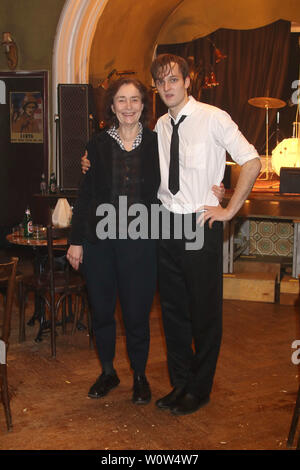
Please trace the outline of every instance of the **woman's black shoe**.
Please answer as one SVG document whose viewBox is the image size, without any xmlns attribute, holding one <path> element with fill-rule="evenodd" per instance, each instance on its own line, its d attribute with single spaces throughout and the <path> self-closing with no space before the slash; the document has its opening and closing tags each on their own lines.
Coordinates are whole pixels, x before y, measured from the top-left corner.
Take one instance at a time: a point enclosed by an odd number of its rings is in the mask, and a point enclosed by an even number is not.
<svg viewBox="0 0 300 470">
<path fill-rule="evenodd" d="M 134 379 L 132 400 L 134 404 L 147 404 L 150 402 L 151 398 L 151 392 L 149 384 L 145 376 L 143 375 L 137 375 Z"/>
<path fill-rule="evenodd" d="M 108 394 L 109 391 L 117 386 L 120 382 L 120 381 L 116 373 L 112 374 L 108 374 L 102 373 L 94 384 L 90 389 L 88 395 L 91 398 L 99 398 L 103 397 Z"/>
</svg>

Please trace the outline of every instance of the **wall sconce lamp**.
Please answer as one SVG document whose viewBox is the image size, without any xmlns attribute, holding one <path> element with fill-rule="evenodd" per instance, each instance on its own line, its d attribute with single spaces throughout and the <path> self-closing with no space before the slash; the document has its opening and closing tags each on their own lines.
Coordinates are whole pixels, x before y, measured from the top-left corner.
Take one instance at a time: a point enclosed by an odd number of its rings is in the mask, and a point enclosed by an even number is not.
<svg viewBox="0 0 300 470">
<path fill-rule="evenodd" d="M 227 58 L 227 55 L 223 54 L 220 50 L 221 49 L 218 49 L 214 43 L 210 38 L 206 38 L 212 45 L 214 50 L 215 62 L 218 63 Z"/>
<path fill-rule="evenodd" d="M 2 43 L 1 43 L 4 48 L 4 49 L 7 59 L 9 69 L 13 70 L 16 68 L 18 61 L 18 50 L 16 44 L 13 39 L 10 32 L 4 32 L 2 36 Z"/>
<path fill-rule="evenodd" d="M 217 64 L 221 62 L 223 60 L 227 58 L 227 55 L 223 54 L 216 46 L 213 41 L 209 38 L 207 36 L 206 40 L 211 44 L 213 49 L 212 54 L 213 52 L 213 57 L 211 58 L 210 69 L 211 70 L 206 71 L 202 87 L 204 89 L 212 89 L 217 86 L 219 85 L 219 83 L 216 78 L 216 74 L 215 76 L 213 61 Z"/>
<path fill-rule="evenodd" d="M 206 89 L 210 89 L 214 87 L 219 85 L 219 82 L 216 81 L 216 77 L 214 71 L 209 72 L 211 73 L 206 73 L 204 79 L 204 83 L 202 87 L 202 88 Z"/>
</svg>

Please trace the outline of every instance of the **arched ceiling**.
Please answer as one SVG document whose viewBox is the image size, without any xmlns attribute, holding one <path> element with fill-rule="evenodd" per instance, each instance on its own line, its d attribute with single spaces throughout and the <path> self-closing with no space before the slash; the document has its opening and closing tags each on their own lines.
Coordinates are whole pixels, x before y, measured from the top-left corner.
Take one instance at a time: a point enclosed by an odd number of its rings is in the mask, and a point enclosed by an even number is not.
<svg viewBox="0 0 300 470">
<path fill-rule="evenodd" d="M 132 69 L 137 72 L 140 78 L 145 81 L 149 81 L 149 65 L 152 59 L 154 46 L 161 27 L 170 14 L 183 0 L 109 0 L 99 21 L 95 33 L 90 56 L 90 79 L 93 84 L 106 77 L 109 72 L 115 68 L 119 70 Z"/>
<path fill-rule="evenodd" d="M 97 25 L 91 49 L 89 68 L 90 81 L 95 86 L 114 69 L 121 70 L 134 70 L 143 81 L 150 83 L 149 70 L 156 44 L 160 44 L 186 42 L 208 34 L 219 28 L 244 29 L 249 29 L 263 26 L 279 19 L 283 19 L 300 22 L 300 0 L 175 0 L 108 0 L 106 5 Z"/>
</svg>

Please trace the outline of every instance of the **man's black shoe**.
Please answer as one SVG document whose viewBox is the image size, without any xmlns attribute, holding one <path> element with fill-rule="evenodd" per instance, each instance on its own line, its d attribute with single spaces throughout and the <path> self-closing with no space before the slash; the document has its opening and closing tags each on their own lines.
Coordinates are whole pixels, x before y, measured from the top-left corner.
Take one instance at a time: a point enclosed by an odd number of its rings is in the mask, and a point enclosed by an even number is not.
<svg viewBox="0 0 300 470">
<path fill-rule="evenodd" d="M 186 393 L 179 397 L 175 403 L 171 408 L 171 410 L 172 414 L 177 415 L 185 415 L 193 413 L 200 409 L 202 407 L 206 405 L 209 401 L 209 396 L 208 396 L 201 398 L 201 399 L 188 392 L 186 392 Z"/>
<path fill-rule="evenodd" d="M 161 409 L 169 409 L 174 405 L 176 401 L 183 392 L 183 388 L 174 388 L 169 394 L 156 401 L 156 406 Z"/>
<path fill-rule="evenodd" d="M 151 398 L 151 392 L 149 384 L 145 376 L 146 375 L 138 375 L 134 378 L 133 391 L 132 402 L 135 404 L 147 404 L 150 402 Z"/>
<path fill-rule="evenodd" d="M 109 391 L 117 386 L 120 382 L 120 381 L 116 373 L 107 375 L 109 374 L 102 373 L 94 384 L 90 389 L 88 395 L 91 398 L 99 398 L 103 397 L 108 394 Z"/>
</svg>

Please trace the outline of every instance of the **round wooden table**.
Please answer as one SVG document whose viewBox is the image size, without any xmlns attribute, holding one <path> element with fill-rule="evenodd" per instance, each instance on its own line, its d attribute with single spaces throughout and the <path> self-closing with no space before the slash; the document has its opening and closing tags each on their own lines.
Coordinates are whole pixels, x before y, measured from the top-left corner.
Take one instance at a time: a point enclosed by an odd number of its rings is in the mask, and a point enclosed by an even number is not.
<svg viewBox="0 0 300 470">
<path fill-rule="evenodd" d="M 43 247 L 47 246 L 47 239 L 34 239 L 31 237 L 29 238 L 21 236 L 17 236 L 13 234 L 8 234 L 6 237 L 9 242 L 13 244 L 25 246 L 38 247 Z M 65 246 L 69 243 L 68 242 L 66 238 L 62 238 L 58 239 L 53 239 L 53 245 L 56 246 Z"/>
<path fill-rule="evenodd" d="M 6 238 L 10 244 L 14 244 L 20 246 L 27 246 L 32 248 L 34 252 L 34 272 L 36 276 L 40 275 L 43 270 L 43 261 L 46 257 L 41 255 L 41 249 L 47 247 L 47 238 L 43 239 L 35 239 L 31 237 L 29 238 L 22 236 L 16 235 L 12 233 L 7 235 Z M 40 326 L 39 331 L 35 340 L 37 342 L 41 341 L 43 332 L 47 327 L 47 323 L 45 319 L 45 309 L 44 302 L 39 296 L 35 295 L 35 304 L 34 313 L 30 320 L 26 323 L 30 326 L 34 326 L 35 320 L 39 320 Z M 57 248 L 62 248 L 67 246 L 68 242 L 67 238 L 61 238 L 57 239 L 53 239 L 53 245 Z"/>
</svg>

